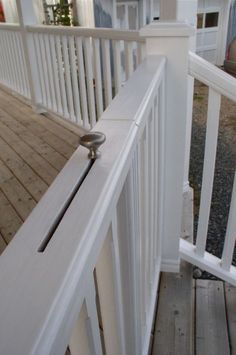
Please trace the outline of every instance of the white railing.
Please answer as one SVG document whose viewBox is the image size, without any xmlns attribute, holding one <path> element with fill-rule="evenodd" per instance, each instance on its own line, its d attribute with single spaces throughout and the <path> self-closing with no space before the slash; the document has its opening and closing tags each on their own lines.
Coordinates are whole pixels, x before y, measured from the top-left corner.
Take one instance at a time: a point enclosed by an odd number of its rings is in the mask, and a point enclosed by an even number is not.
<svg viewBox="0 0 236 355">
<path fill-rule="evenodd" d="M 8 88 L 12 90 L 29 99 L 30 99 L 30 91 L 29 87 L 28 74 L 26 64 L 23 44 L 22 39 L 20 25 L 0 24 L 0 83 L 4 85 Z"/>
<path fill-rule="evenodd" d="M 165 141 L 165 93 L 164 84 L 166 59 L 161 56 L 150 56 L 142 63 L 96 124 L 95 129 L 106 134 L 106 141 L 101 148 L 101 158 L 90 162 L 87 158 L 87 152 L 83 147 L 79 147 L 0 258 L 0 277 L 1 291 L 0 314 L 1 329 L 0 336 L 0 353 L 24 355 L 31 354 L 64 354 L 68 345 L 72 354 L 147 354 L 153 319 L 161 262 L 161 243 L 163 232 L 164 157 Z M 124 106 L 124 99 L 129 96 L 129 100 Z"/>
<path fill-rule="evenodd" d="M 37 91 L 36 101 L 32 104 L 42 110 L 51 111 L 66 119 L 88 128 L 92 128 L 118 91 L 123 83 L 127 80 L 143 59 L 145 55 L 145 40 L 140 37 L 138 31 L 125 31 L 110 29 L 92 29 L 77 27 L 72 28 L 53 26 L 29 26 L 22 30 L 20 26 L 0 25 L 1 52 L 0 57 L 1 64 L 0 69 L 0 82 L 23 96 L 30 97 L 28 79 L 29 75 L 26 69 L 23 47 L 22 36 L 26 36 L 26 43 L 30 44 L 27 49 L 34 52 L 30 59 L 38 63 L 33 63 L 37 81 L 32 80 L 34 95 Z"/>
<path fill-rule="evenodd" d="M 236 178 L 235 178 L 231 201 L 231 205 L 228 220 L 228 224 L 225 239 L 223 235 L 224 244 L 222 260 L 206 252 L 206 243 L 212 195 L 214 175 L 219 123 L 221 99 L 221 94 L 236 102 L 236 80 L 232 77 L 221 70 L 217 68 L 198 56 L 190 52 L 189 57 L 189 74 L 205 84 L 209 87 L 207 125 L 204 162 L 201 195 L 199 217 L 196 241 L 196 245 L 191 244 L 181 239 L 181 255 L 190 262 L 197 265 L 203 269 L 208 271 L 219 277 L 224 279 L 236 285 L 236 268 L 231 266 L 233 255 L 236 236 Z"/>
</svg>

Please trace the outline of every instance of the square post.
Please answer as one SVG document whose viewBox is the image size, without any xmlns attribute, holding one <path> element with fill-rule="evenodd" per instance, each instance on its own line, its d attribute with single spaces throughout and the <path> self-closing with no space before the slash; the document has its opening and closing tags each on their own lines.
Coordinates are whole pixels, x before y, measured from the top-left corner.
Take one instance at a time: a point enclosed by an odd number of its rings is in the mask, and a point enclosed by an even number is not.
<svg viewBox="0 0 236 355">
<path fill-rule="evenodd" d="M 160 20 L 163 21 L 169 20 L 176 21 L 186 21 L 190 24 L 196 28 L 198 3 L 197 0 L 160 0 Z M 189 76 L 188 83 L 188 105 L 186 138 L 185 161 L 183 189 L 184 192 L 189 192 L 189 170 L 190 152 L 191 142 L 192 120 L 193 99 L 194 87 L 194 79 Z M 196 35 L 190 37 L 190 45 L 189 49 L 195 53 L 196 47 Z"/>
<path fill-rule="evenodd" d="M 141 36 L 146 37 L 147 55 L 164 55 L 167 57 L 165 94 L 165 113 L 163 118 L 165 127 L 164 148 L 164 166 L 159 168 L 164 170 L 164 186 L 163 221 L 161 221 L 163 228 L 162 270 L 177 272 L 179 268 L 179 241 L 181 234 L 181 227 L 183 196 L 183 187 L 185 156 L 186 129 L 187 121 L 188 77 L 188 55 L 190 38 L 194 33 L 194 28 L 186 24 L 174 22 L 167 23 L 161 22 L 157 22 L 143 28 L 140 32 Z"/>
<path fill-rule="evenodd" d="M 32 0 L 16 0 L 16 3 L 21 30 L 23 45 L 25 56 L 27 70 L 29 82 L 31 98 L 32 108 L 38 113 L 45 112 L 45 109 L 42 109 L 41 106 L 42 101 L 40 84 L 38 68 L 32 34 L 28 33 L 26 26 L 31 25 L 36 25 L 38 21 L 36 17 Z"/>
</svg>

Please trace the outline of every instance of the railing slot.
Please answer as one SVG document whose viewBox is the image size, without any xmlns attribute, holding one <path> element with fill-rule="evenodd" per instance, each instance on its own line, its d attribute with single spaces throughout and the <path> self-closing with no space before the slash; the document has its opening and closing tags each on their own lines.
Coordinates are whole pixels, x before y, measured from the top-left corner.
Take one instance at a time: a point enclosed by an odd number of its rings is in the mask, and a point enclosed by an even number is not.
<svg viewBox="0 0 236 355">
<path fill-rule="evenodd" d="M 73 190 L 68 198 L 64 207 L 60 213 L 57 217 L 57 218 L 52 225 L 47 235 L 42 242 L 39 247 L 38 250 L 39 253 L 43 253 L 46 249 L 52 238 L 56 230 L 63 218 L 66 212 L 74 198 L 87 176 L 95 160 L 91 159 L 89 164 L 82 176 L 78 181 Z"/>
</svg>

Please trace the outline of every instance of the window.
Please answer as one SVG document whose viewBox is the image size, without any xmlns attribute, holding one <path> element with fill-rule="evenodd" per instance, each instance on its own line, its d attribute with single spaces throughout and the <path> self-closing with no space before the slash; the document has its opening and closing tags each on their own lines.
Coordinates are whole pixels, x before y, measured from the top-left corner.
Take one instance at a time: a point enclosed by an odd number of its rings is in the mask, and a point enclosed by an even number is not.
<svg viewBox="0 0 236 355">
<path fill-rule="evenodd" d="M 197 26 L 198 30 L 199 28 L 203 28 L 203 22 L 204 14 L 203 13 L 199 13 L 198 15 L 197 13 Z"/>
<path fill-rule="evenodd" d="M 206 13 L 205 23 L 205 27 L 207 28 L 212 27 L 217 27 L 218 25 L 218 19 L 219 13 L 217 12 L 213 12 L 215 13 Z"/>
<path fill-rule="evenodd" d="M 206 28 L 217 27 L 218 25 L 219 12 L 209 12 L 207 13 L 198 13 L 197 16 L 197 28 L 200 29 Z"/>
</svg>

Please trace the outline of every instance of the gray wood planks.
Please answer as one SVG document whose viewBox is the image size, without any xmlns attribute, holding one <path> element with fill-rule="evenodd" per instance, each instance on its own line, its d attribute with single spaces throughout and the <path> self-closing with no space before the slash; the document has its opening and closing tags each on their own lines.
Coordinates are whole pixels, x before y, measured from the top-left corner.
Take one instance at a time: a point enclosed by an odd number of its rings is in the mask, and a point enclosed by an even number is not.
<svg viewBox="0 0 236 355">
<path fill-rule="evenodd" d="M 44 116 L 35 114 L 30 107 L 16 98 L 1 90 L 0 91 L 0 254 L 14 236 L 22 224 L 58 173 L 63 167 L 68 159 L 78 146 L 78 134 L 79 130 L 74 133 L 72 128 L 68 129 L 64 126 L 55 118 L 52 120 Z"/>
<path fill-rule="evenodd" d="M 196 355 L 230 355 L 229 338 L 228 340 L 227 323 L 225 309 L 225 303 L 223 282 L 219 281 L 203 280 L 197 280 L 196 283 Z"/>
<path fill-rule="evenodd" d="M 225 283 L 225 298 L 226 310 L 227 314 L 228 326 L 230 342 L 231 351 L 231 355 L 236 355 L 236 287 L 232 286 L 227 283 Z"/>
<path fill-rule="evenodd" d="M 55 168 L 59 171 L 65 164 L 67 160 L 64 156 L 59 153 L 52 147 L 42 139 L 32 133 L 22 124 L 13 118 L 7 113 L 0 109 L 0 122 L 1 122 L 19 136 L 19 138 L 39 154 L 46 160 Z"/>
<path fill-rule="evenodd" d="M 192 273 L 192 266 L 185 262 L 181 262 L 181 269 L 179 274 L 167 273 L 162 273 L 160 286 L 156 324 L 154 335 L 154 340 L 152 354 L 157 355 L 172 354 L 191 355 L 193 350 L 192 337 L 192 290 L 193 286 Z"/>
</svg>

